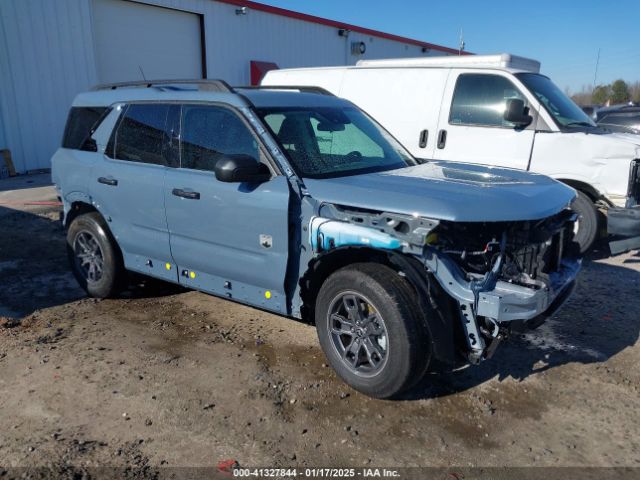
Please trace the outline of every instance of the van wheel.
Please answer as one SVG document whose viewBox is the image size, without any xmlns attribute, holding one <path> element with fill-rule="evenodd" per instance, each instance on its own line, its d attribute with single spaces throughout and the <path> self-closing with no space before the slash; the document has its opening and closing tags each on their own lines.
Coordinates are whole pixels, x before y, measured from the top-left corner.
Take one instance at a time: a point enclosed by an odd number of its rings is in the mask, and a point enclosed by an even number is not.
<svg viewBox="0 0 640 480">
<path fill-rule="evenodd" d="M 378 398 L 390 398 L 396 396 L 412 386 L 426 370 L 431 358 L 431 348 L 426 329 L 420 317 L 420 308 L 414 293 L 407 281 L 390 268 L 379 264 L 362 263 L 349 266 L 339 270 L 327 278 L 321 288 L 316 302 L 315 317 L 319 341 L 327 359 L 340 378 L 355 389 L 367 395 Z"/>
<path fill-rule="evenodd" d="M 121 288 L 125 275 L 125 271 L 120 252 L 113 239 L 102 217 L 96 212 L 91 212 L 79 216 L 74 219 L 68 229 L 67 236 L 67 251 L 72 270 L 79 284 L 91 297 L 104 298 L 114 296 Z"/>
<path fill-rule="evenodd" d="M 571 207 L 578 216 L 574 229 L 574 241 L 579 244 L 580 253 L 586 253 L 592 246 L 596 239 L 598 231 L 598 213 L 594 204 L 589 197 L 578 190 L 577 196 Z"/>
</svg>

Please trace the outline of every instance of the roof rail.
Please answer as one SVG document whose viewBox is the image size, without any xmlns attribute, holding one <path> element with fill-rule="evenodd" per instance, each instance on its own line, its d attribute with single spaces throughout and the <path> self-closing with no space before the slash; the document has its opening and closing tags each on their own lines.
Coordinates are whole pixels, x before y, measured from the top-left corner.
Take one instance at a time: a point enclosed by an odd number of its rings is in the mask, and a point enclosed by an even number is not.
<svg viewBox="0 0 640 480">
<path fill-rule="evenodd" d="M 123 82 L 97 85 L 92 88 L 92 91 L 107 90 L 114 90 L 120 88 L 128 88 L 132 87 L 147 88 L 162 86 L 181 85 L 193 85 L 198 86 L 199 90 L 206 90 L 224 92 L 232 92 L 233 88 L 228 85 L 225 81 L 216 79 L 167 79 L 163 80 L 150 80 Z"/>
<path fill-rule="evenodd" d="M 331 96 L 335 96 L 334 94 L 327 90 L 321 87 L 315 86 L 293 86 L 289 85 L 285 86 L 269 85 L 263 86 L 252 86 L 232 87 L 237 89 L 270 90 L 296 90 L 303 93 L 313 93 Z"/>
</svg>

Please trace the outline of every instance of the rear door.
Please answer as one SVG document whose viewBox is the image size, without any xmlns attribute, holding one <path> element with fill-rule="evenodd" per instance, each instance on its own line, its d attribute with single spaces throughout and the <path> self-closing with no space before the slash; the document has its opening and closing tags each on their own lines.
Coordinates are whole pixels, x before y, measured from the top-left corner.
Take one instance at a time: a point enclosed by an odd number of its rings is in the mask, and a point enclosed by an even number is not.
<svg viewBox="0 0 640 480">
<path fill-rule="evenodd" d="M 164 182 L 166 170 L 170 160 L 166 127 L 171 106 L 164 104 L 133 104 L 125 106 L 109 140 L 102 161 L 96 162 L 92 172 L 92 185 L 91 192 L 95 204 L 106 220 L 122 251 L 126 268 L 135 271 L 175 281 L 177 277 L 176 270 L 171 264 L 171 254 L 164 205 Z"/>
<path fill-rule="evenodd" d="M 187 286 L 238 300 L 282 313 L 286 313 L 285 278 L 288 257 L 289 237 L 289 220 L 288 216 L 289 188 L 287 179 L 281 175 L 274 175 L 270 181 L 261 184 L 229 183 L 217 181 L 214 171 L 216 161 L 226 154 L 245 154 L 268 164 L 260 143 L 244 119 L 235 111 L 225 106 L 208 104 L 188 104 L 182 106 L 181 151 L 181 167 L 167 170 L 164 195 L 173 258 L 180 272 L 180 282 Z"/>
<path fill-rule="evenodd" d="M 524 130 L 503 119 L 507 99 L 520 98 L 529 106 L 529 99 L 504 72 L 482 73 L 476 71 L 452 70 L 448 80 L 442 104 L 435 143 L 434 158 L 446 160 L 485 164 L 524 169 L 528 168 L 534 138 L 536 118 Z M 531 110 L 530 115 L 535 115 L 535 111 Z"/>
</svg>

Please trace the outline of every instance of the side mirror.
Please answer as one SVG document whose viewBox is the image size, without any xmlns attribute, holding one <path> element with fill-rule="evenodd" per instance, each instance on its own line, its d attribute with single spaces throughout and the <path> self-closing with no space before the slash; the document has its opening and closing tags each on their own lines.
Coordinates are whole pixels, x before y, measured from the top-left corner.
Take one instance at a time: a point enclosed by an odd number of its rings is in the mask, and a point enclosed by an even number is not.
<svg viewBox="0 0 640 480">
<path fill-rule="evenodd" d="M 268 181 L 271 177 L 270 171 L 267 166 L 259 162 L 250 155 L 240 154 L 236 155 L 229 155 L 224 157 L 217 161 L 214 171 L 217 180 L 229 183 L 260 183 Z"/>
<path fill-rule="evenodd" d="M 513 123 L 519 127 L 527 127 L 533 120 L 532 116 L 528 114 L 529 110 L 522 99 L 513 98 L 506 101 L 506 107 L 503 118 L 507 121 Z"/>
<path fill-rule="evenodd" d="M 98 150 L 96 141 L 93 138 L 89 137 L 83 143 L 80 148 L 80 150 L 91 152 L 97 152 Z"/>
</svg>

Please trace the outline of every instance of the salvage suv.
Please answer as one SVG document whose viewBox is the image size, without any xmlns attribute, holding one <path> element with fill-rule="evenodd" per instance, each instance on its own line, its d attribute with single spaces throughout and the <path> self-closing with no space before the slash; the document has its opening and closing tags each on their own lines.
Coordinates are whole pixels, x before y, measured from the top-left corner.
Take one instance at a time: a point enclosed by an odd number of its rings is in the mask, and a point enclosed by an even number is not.
<svg viewBox="0 0 640 480">
<path fill-rule="evenodd" d="M 436 161 L 418 162 L 389 134 L 353 104 L 316 88 L 232 88 L 221 81 L 173 81 L 107 85 L 77 96 L 70 111 L 62 147 L 54 154 L 52 176 L 62 201 L 70 264 L 77 279 L 91 297 L 112 297 L 125 285 L 126 271 L 136 272 L 315 324 L 327 360 L 343 380 L 359 391 L 380 398 L 394 397 L 418 382 L 434 360 L 454 364 L 486 360 L 509 333 L 538 326 L 564 302 L 573 289 L 580 262 L 572 237 L 575 215 L 569 208 L 576 191 L 546 176 L 509 169 Z"/>
</svg>

